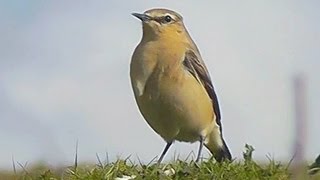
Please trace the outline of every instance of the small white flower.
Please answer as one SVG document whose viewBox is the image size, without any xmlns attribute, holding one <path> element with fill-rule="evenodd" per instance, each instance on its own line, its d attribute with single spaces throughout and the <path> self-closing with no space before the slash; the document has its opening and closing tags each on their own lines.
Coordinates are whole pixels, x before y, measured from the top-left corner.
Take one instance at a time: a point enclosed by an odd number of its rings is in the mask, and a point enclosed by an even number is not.
<svg viewBox="0 0 320 180">
<path fill-rule="evenodd" d="M 171 176 L 175 174 L 175 170 L 172 168 L 169 169 L 164 171 L 164 174 L 167 176 Z"/>
<path fill-rule="evenodd" d="M 133 175 L 130 176 L 124 175 L 121 177 L 116 177 L 115 180 L 131 180 L 135 178 L 137 176 Z"/>
</svg>

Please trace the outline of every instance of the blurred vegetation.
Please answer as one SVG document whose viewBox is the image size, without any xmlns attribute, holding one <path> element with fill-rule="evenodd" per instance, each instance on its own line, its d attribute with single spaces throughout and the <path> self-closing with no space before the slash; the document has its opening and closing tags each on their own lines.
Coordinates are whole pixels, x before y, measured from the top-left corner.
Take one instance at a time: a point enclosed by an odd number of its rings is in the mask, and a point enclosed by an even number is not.
<svg viewBox="0 0 320 180">
<path fill-rule="evenodd" d="M 251 145 L 246 145 L 243 155 L 244 160 L 227 161 L 222 163 L 217 163 L 212 159 L 203 160 L 202 162 L 197 164 L 192 160 L 175 160 L 171 163 L 158 165 L 157 163 L 152 162 L 148 164 L 137 163 L 133 163 L 129 158 L 125 159 L 120 159 L 112 163 L 106 162 L 102 162 L 97 155 L 98 163 L 96 164 L 79 164 L 78 166 L 77 157 L 73 166 L 69 167 L 63 167 L 57 168 L 49 167 L 44 164 L 40 164 L 30 167 L 20 164 L 13 164 L 14 170 L 10 171 L 0 171 L 0 180 L 21 179 L 26 179 L 24 180 L 35 179 L 51 180 L 62 179 L 70 180 L 81 179 L 85 180 L 106 179 L 126 180 L 133 179 L 165 179 L 214 179 L 218 180 L 233 179 L 275 179 L 279 180 L 286 179 L 320 179 L 320 155 L 312 165 L 303 167 L 299 173 L 293 171 L 298 169 L 290 168 L 291 164 L 282 164 L 268 157 L 268 163 L 258 163 L 253 160 L 252 156 L 254 149 Z M 16 167 L 20 167 L 20 171 L 16 171 Z M 298 178 L 294 177 L 298 174 Z"/>
</svg>

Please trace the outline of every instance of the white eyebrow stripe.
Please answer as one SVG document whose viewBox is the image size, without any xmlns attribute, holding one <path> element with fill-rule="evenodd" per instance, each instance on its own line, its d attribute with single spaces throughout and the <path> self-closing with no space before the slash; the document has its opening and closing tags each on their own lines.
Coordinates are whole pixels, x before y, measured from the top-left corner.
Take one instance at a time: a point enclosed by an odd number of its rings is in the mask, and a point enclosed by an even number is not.
<svg viewBox="0 0 320 180">
<path fill-rule="evenodd" d="M 173 19 L 175 20 L 177 18 L 175 16 L 169 13 L 165 13 L 167 14 L 164 14 L 164 16 L 169 16 Z"/>
</svg>

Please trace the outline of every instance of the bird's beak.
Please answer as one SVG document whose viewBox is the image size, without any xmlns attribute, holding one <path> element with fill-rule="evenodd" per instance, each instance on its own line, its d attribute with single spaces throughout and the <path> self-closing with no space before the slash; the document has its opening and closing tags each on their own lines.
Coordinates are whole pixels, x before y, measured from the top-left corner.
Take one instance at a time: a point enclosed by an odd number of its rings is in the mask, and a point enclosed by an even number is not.
<svg viewBox="0 0 320 180">
<path fill-rule="evenodd" d="M 142 21 L 143 22 L 150 20 L 151 20 L 151 17 L 145 14 L 133 13 L 131 14 L 136 17 Z"/>
</svg>

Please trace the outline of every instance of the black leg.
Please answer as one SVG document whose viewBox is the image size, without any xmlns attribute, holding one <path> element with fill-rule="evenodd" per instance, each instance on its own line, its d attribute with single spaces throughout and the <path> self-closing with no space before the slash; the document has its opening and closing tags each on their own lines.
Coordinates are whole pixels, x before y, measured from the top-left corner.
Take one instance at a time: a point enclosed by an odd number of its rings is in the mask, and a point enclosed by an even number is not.
<svg viewBox="0 0 320 180">
<path fill-rule="evenodd" d="M 172 144 L 172 142 L 167 142 L 167 143 L 158 161 L 158 164 L 160 164 L 163 159 L 169 148 Z"/>
<path fill-rule="evenodd" d="M 196 160 L 196 162 L 199 162 L 201 154 L 201 150 L 202 152 L 204 138 L 201 136 L 200 137 L 200 144 L 198 154 Z"/>
</svg>

